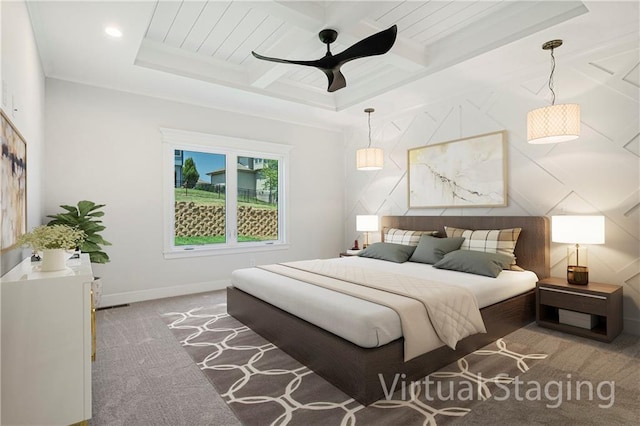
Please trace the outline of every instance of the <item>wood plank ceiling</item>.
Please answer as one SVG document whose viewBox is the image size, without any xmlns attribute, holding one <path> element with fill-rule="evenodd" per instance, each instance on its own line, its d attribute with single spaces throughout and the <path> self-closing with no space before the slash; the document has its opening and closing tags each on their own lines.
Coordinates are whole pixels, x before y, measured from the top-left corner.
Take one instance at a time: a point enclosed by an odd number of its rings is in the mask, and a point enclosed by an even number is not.
<svg viewBox="0 0 640 426">
<path fill-rule="evenodd" d="M 549 4 L 542 10 L 542 2 L 476 1 L 432 1 L 347 2 L 201 1 L 158 1 L 150 20 L 136 64 L 243 89 L 335 110 L 339 110 L 367 98 L 444 68 L 495 47 L 496 42 L 507 43 L 536 30 L 559 15 L 570 17 L 583 12 L 581 2 L 562 2 L 561 6 Z M 319 30 L 332 27 L 338 31 L 338 40 L 330 46 L 335 55 L 359 40 L 394 24 L 398 25 L 398 41 L 387 55 L 358 59 L 343 66 L 348 86 L 332 95 L 326 92 L 327 80 L 323 73 L 315 68 L 269 63 L 257 60 L 251 54 L 252 50 L 265 55 L 293 59 L 317 59 L 324 55 L 326 48 L 316 37 Z M 453 53 L 433 54 L 455 48 Z M 512 22 L 517 15 L 517 26 Z"/>
</svg>

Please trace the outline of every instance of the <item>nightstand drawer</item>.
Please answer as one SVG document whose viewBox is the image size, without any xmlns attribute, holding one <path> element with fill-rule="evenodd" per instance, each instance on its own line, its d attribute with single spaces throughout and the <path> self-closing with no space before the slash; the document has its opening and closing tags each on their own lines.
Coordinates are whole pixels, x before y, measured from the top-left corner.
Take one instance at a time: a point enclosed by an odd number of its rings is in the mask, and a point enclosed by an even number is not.
<svg viewBox="0 0 640 426">
<path fill-rule="evenodd" d="M 570 290 L 559 289 L 542 285 L 539 288 L 540 304 L 551 306 L 559 307 L 570 310 L 604 316 L 607 315 L 607 300 L 606 296 L 598 295 L 593 295 Z"/>
</svg>

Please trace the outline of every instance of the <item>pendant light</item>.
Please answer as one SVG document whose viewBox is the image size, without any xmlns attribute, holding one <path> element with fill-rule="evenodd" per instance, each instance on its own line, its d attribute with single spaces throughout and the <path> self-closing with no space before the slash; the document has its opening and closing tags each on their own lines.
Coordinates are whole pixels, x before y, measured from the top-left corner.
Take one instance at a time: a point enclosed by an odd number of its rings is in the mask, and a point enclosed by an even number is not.
<svg viewBox="0 0 640 426">
<path fill-rule="evenodd" d="M 380 148 L 371 148 L 371 123 L 370 121 L 371 113 L 375 111 L 373 108 L 367 108 L 363 111 L 368 114 L 369 143 L 367 148 L 357 149 L 356 156 L 357 170 L 367 171 L 368 170 L 379 170 L 383 168 L 383 150 Z"/>
<path fill-rule="evenodd" d="M 530 111 L 527 116 L 527 142 L 533 144 L 542 144 L 564 142 L 578 138 L 580 134 L 580 106 L 577 104 L 563 104 L 555 105 L 555 95 L 553 81 L 553 77 L 555 69 L 555 64 L 554 49 L 560 47 L 564 41 L 561 40 L 554 40 L 546 42 L 542 46 L 542 50 L 550 50 L 551 55 L 552 65 L 548 86 L 552 94 L 552 105 Z"/>
</svg>

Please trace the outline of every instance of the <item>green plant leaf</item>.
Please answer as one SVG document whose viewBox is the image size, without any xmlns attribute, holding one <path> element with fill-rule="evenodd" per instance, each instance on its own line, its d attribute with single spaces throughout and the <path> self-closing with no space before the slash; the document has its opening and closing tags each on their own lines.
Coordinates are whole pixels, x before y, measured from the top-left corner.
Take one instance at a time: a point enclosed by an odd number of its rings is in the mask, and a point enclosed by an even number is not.
<svg viewBox="0 0 640 426">
<path fill-rule="evenodd" d="M 94 206 L 89 210 L 90 212 L 106 206 L 106 204 L 94 204 Z"/>
<path fill-rule="evenodd" d="M 81 251 L 89 253 L 92 252 L 100 251 L 100 246 L 97 244 L 90 241 L 85 240 L 80 247 Z"/>
<path fill-rule="evenodd" d="M 90 259 L 92 263 L 101 263 L 101 264 L 110 262 L 110 260 L 107 254 L 99 251 L 100 252 L 95 252 L 89 253 Z"/>
<path fill-rule="evenodd" d="M 95 205 L 95 203 L 90 201 L 84 200 L 83 200 L 78 203 L 78 206 L 79 216 L 85 216 L 92 210 Z"/>
<path fill-rule="evenodd" d="M 50 217 L 55 219 L 49 222 L 49 224 L 75 224 L 76 220 L 75 219 L 70 217 L 63 214 L 59 214 L 57 215 L 50 215 L 46 217 Z M 52 223 L 50 222 L 55 222 L 54 221 L 58 223 Z"/>
<path fill-rule="evenodd" d="M 107 228 L 106 227 L 92 222 L 90 222 L 90 223 L 86 223 L 83 227 L 83 229 L 87 234 L 91 234 L 99 232 Z"/>
<path fill-rule="evenodd" d="M 93 217 L 103 217 L 105 213 L 101 211 L 96 211 L 91 213 L 90 213 L 86 216 Z"/>
<path fill-rule="evenodd" d="M 77 208 L 76 206 L 64 205 L 60 205 L 60 207 L 66 210 L 71 213 L 76 213 L 77 215 Z"/>
<path fill-rule="evenodd" d="M 102 238 L 102 236 L 95 234 L 93 234 L 86 237 L 86 240 L 99 245 L 110 245 L 112 244 Z"/>
</svg>

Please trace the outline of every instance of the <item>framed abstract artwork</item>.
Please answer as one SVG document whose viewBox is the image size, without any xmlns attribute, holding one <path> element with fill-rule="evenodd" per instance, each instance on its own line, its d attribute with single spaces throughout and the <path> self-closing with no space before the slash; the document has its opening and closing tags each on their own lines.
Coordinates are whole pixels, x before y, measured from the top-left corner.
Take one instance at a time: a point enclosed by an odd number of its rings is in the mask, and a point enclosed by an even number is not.
<svg viewBox="0 0 640 426">
<path fill-rule="evenodd" d="M 1 194 L 0 207 L 0 251 L 5 251 L 13 248 L 16 244 L 19 237 L 26 232 L 26 169 L 27 165 L 26 152 L 26 142 L 4 113 L 0 110 L 0 137 L 1 147 L 0 170 L 0 188 Z"/>
<path fill-rule="evenodd" d="M 485 207 L 507 206 L 506 184 L 507 180 L 506 141 L 506 131 L 501 131 L 415 148 L 408 150 L 408 178 L 409 208 Z"/>
</svg>

